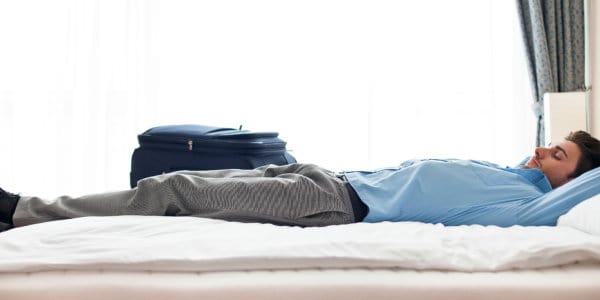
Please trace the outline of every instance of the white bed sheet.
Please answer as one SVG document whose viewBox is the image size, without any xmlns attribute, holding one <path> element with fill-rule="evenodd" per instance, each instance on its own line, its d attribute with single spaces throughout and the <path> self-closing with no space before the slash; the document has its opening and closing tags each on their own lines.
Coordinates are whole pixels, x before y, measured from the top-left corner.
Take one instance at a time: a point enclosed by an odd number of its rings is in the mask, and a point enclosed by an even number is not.
<svg viewBox="0 0 600 300">
<path fill-rule="evenodd" d="M 527 227 L 515 226 L 507 228 L 474 225 L 450 227 L 412 222 L 367 224 L 362 223 L 315 228 L 305 228 L 231 222 L 191 217 L 159 217 L 121 216 L 117 217 L 90 217 L 51 222 L 23 227 L 0 233 L 0 273 L 31 272 L 58 270 L 164 271 L 200 272 L 332 268 L 398 268 L 415 270 L 490 271 L 539 268 L 563 265 L 578 262 L 600 262 L 600 238 L 569 227 Z"/>
</svg>

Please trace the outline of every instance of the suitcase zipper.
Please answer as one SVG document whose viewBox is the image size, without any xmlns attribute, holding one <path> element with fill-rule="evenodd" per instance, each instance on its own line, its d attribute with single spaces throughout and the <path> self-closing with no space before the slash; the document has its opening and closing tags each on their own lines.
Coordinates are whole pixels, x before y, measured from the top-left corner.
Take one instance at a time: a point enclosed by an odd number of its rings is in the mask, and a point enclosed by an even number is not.
<svg viewBox="0 0 600 300">
<path fill-rule="evenodd" d="M 140 143 L 152 147 L 169 148 L 171 144 L 180 150 L 182 146 L 190 152 L 205 148 L 210 149 L 217 149 L 220 151 L 246 151 L 275 152 L 285 150 L 286 143 L 282 141 L 278 141 L 273 143 L 253 142 L 246 142 L 242 140 L 233 140 L 205 139 L 195 140 L 188 137 L 182 137 L 178 140 L 175 140 L 171 137 L 153 136 L 140 137 Z"/>
</svg>

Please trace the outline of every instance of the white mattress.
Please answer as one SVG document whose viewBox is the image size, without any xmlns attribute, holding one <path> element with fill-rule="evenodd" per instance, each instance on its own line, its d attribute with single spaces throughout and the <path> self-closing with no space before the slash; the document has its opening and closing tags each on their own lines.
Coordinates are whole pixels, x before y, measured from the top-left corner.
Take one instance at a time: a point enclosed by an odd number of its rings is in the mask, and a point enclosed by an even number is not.
<svg viewBox="0 0 600 300">
<path fill-rule="evenodd" d="M 225 299 L 230 300 L 311 299 L 343 300 L 366 299 L 374 300 L 389 299 L 401 300 L 408 299 L 428 300 L 433 299 L 455 300 L 496 299 L 529 300 L 600 300 L 600 264 L 575 264 L 567 266 L 544 269 L 489 272 L 418 271 L 395 269 L 315 269 L 259 271 L 203 272 L 143 272 L 94 270 L 82 271 L 56 271 L 25 273 L 0 273 L 0 295 L 1 299 L 22 300 L 58 299 L 63 300 L 84 299 L 88 300 L 125 299 L 161 300 L 168 299 Z"/>
<path fill-rule="evenodd" d="M 368 224 L 364 223 L 316 228 L 283 227 L 266 224 L 248 224 L 189 217 L 155 217 L 124 216 L 120 217 L 91 217 L 45 223 L 18 228 L 0 234 L 0 299 L 78 299 L 84 295 L 88 299 L 324 299 L 600 299 L 600 238 L 569 227 L 530 227 L 462 226 L 450 227 L 412 222 Z"/>
</svg>

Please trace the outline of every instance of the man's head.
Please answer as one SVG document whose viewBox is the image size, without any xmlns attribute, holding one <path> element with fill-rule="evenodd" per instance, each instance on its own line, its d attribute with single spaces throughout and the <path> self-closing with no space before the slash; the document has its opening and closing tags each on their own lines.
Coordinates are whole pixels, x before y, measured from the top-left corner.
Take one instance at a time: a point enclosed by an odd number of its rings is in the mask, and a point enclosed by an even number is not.
<svg viewBox="0 0 600 300">
<path fill-rule="evenodd" d="M 535 149 L 535 155 L 522 167 L 540 169 L 548 179 L 552 187 L 555 188 L 564 184 L 577 177 L 587 171 L 600 166 L 600 141 L 584 131 L 576 131 L 569 134 L 563 142 L 549 147 L 539 147 Z"/>
</svg>

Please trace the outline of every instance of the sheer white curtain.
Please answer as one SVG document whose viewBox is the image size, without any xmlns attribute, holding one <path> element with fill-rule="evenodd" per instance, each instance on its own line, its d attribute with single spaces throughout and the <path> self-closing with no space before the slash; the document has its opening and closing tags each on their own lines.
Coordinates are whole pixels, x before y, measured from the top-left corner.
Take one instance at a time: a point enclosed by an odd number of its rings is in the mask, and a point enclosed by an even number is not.
<svg viewBox="0 0 600 300">
<path fill-rule="evenodd" d="M 447 157 L 483 159 L 503 164 L 514 164 L 534 146 L 534 119 L 525 104 L 529 95 L 513 1 L 473 0 L 446 1 L 318 0 L 124 1 L 120 0 L 34 1 L 0 1 L 0 186 L 12 191 L 47 196 L 88 193 L 127 188 L 131 152 L 137 146 L 136 135 L 149 127 L 167 124 L 193 123 L 236 127 L 243 123 L 245 129 L 279 131 L 299 161 L 316 163 L 335 170 L 385 167 L 415 157 Z"/>
</svg>

